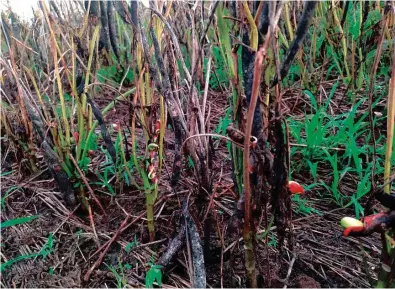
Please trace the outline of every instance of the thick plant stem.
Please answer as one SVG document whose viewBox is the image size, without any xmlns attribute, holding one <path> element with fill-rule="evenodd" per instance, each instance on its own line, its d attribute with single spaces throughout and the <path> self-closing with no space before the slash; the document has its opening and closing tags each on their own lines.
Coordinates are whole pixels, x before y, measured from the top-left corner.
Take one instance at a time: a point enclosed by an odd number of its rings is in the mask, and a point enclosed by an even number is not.
<svg viewBox="0 0 395 289">
<path fill-rule="evenodd" d="M 392 284 L 393 280 L 393 269 L 395 265 L 395 250 L 392 244 L 395 233 L 394 229 L 389 229 L 388 231 L 381 234 L 382 244 L 382 251 L 380 263 L 381 263 L 380 271 L 378 275 L 378 280 L 375 288 L 393 288 Z M 392 239 L 392 241 L 386 241 L 388 240 Z"/>
<path fill-rule="evenodd" d="M 251 217 L 251 198 L 250 175 L 250 141 L 255 109 L 258 97 L 260 80 L 261 78 L 263 61 L 266 53 L 266 48 L 269 42 L 270 34 L 266 37 L 265 45 L 259 50 L 256 56 L 254 70 L 254 77 L 250 103 L 248 111 L 244 143 L 243 167 L 244 187 L 245 204 L 244 211 L 244 225 L 243 234 L 245 245 L 245 262 L 248 286 L 254 288 L 258 287 L 257 286 L 254 250 L 254 237 L 253 221 Z"/>
<path fill-rule="evenodd" d="M 154 217 L 154 207 L 155 199 L 153 195 L 155 193 L 151 192 L 146 192 L 146 200 L 147 220 L 147 225 L 149 233 L 150 241 L 151 242 L 153 242 L 155 239 Z"/>
<path fill-rule="evenodd" d="M 284 79 L 287 74 L 294 59 L 303 43 L 304 40 L 308 32 L 311 23 L 313 19 L 315 8 L 317 1 L 307 1 L 304 8 L 302 16 L 297 28 L 295 37 L 290 45 L 285 57 L 281 65 L 280 72 L 280 76 L 276 74 L 271 87 L 274 87 L 277 83 L 279 79 Z M 305 67 L 304 66 L 301 61 L 301 57 L 299 57 L 300 65 L 301 67 Z"/>
</svg>

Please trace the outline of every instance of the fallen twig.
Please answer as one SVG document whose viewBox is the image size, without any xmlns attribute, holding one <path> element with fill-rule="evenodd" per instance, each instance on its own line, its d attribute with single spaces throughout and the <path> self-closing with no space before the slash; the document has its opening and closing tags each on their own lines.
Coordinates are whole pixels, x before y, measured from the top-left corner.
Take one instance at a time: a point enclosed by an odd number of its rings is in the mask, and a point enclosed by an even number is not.
<svg viewBox="0 0 395 289">
<path fill-rule="evenodd" d="M 97 260 L 93 265 L 87 272 L 84 276 L 84 280 L 85 282 L 89 280 L 91 274 L 95 268 L 101 264 L 104 257 L 109 249 L 111 245 L 120 234 L 123 228 L 124 227 L 125 227 L 130 217 L 130 215 L 127 215 L 125 219 L 122 223 L 117 231 L 111 239 L 107 244 L 105 248 Z"/>
<path fill-rule="evenodd" d="M 130 226 L 136 222 L 143 217 L 146 213 L 146 211 L 144 211 L 138 215 L 133 221 L 123 228 L 122 228 L 120 233 L 121 233 L 127 229 Z M 102 250 L 107 247 L 110 242 L 112 242 L 112 239 L 110 239 L 103 245 L 98 249 L 97 249 L 95 253 L 94 253 L 88 258 L 90 259 L 94 257 L 96 255 Z"/>
<path fill-rule="evenodd" d="M 181 221 L 181 224 L 180 229 L 177 235 L 170 243 L 165 253 L 160 257 L 158 261 L 158 265 L 160 265 L 164 267 L 165 268 L 170 262 L 173 258 L 182 248 L 185 244 L 185 237 L 186 233 L 185 228 L 185 222 Z"/>
<path fill-rule="evenodd" d="M 206 276 L 205 265 L 204 260 L 203 249 L 200 242 L 200 237 L 195 223 L 190 215 L 188 211 L 186 211 L 185 215 L 187 227 L 188 234 L 191 245 L 192 252 L 193 270 L 194 274 L 193 279 L 193 286 L 191 287 L 198 288 L 206 288 Z"/>
<path fill-rule="evenodd" d="M 293 255 L 293 257 L 289 265 L 288 271 L 285 279 L 284 280 L 280 280 L 285 284 L 283 288 L 284 289 L 288 288 L 287 287 L 287 284 L 290 276 L 292 272 L 294 264 L 296 259 L 296 255 Z"/>
</svg>

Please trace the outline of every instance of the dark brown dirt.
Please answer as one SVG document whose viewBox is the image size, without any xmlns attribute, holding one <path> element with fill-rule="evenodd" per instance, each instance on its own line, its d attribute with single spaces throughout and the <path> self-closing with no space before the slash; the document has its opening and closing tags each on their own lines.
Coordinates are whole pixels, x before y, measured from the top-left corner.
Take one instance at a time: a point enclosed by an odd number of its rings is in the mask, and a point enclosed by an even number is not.
<svg viewBox="0 0 395 289">
<path fill-rule="evenodd" d="M 321 288 L 321 285 L 317 281 L 310 277 L 306 275 L 300 274 L 295 280 L 297 289 L 298 288 Z"/>
</svg>

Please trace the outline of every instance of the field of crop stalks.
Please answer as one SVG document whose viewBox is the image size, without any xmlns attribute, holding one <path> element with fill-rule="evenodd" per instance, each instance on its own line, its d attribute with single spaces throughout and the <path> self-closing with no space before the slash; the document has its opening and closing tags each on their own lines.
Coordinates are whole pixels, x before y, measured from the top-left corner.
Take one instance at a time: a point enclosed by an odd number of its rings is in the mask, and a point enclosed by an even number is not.
<svg viewBox="0 0 395 289">
<path fill-rule="evenodd" d="M 1 173 L 0 271 L 2 287 L 107 287 L 114 288 L 243 287 L 326 287 L 395 287 L 395 141 L 395 1 L 191 1 L 167 0 L 149 1 L 149 7 L 135 1 L 39 1 L 32 19 L 23 19 L 3 2 L 1 17 L 0 93 L 1 97 Z"/>
</svg>

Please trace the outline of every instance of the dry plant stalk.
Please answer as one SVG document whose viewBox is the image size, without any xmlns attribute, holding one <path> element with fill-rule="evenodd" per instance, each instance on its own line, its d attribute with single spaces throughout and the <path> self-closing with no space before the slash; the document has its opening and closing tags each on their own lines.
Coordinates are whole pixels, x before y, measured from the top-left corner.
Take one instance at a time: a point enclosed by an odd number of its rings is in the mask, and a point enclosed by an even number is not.
<svg viewBox="0 0 395 289">
<path fill-rule="evenodd" d="M 369 118 L 370 128 L 372 135 L 373 152 L 372 159 L 371 181 L 372 185 L 372 192 L 376 191 L 375 175 L 376 167 L 376 155 L 377 151 L 376 146 L 376 137 L 375 128 L 373 120 L 373 97 L 375 81 L 376 72 L 380 61 L 385 34 L 384 32 L 387 25 L 388 19 L 388 9 L 385 8 L 382 23 L 382 28 L 380 36 L 378 43 L 372 70 L 370 75 L 369 88 L 368 98 L 369 108 L 368 107 L 369 113 Z"/>
<path fill-rule="evenodd" d="M 394 134 L 395 112 L 395 49 L 392 56 L 392 72 L 389 87 L 389 91 L 387 103 L 387 143 L 384 167 L 384 185 L 383 190 L 385 194 L 391 194 L 391 183 L 389 182 L 391 171 L 391 160 Z M 381 267 L 376 288 L 390 287 L 393 279 L 395 261 L 395 249 L 393 246 L 393 242 L 395 239 L 395 229 L 391 228 L 381 236 L 383 245 L 381 259 Z M 391 11 L 387 17 L 394 16 L 393 11 Z M 387 21 L 385 21 L 386 26 Z"/>
<path fill-rule="evenodd" d="M 391 171 L 391 162 L 393 142 L 395 126 L 394 127 L 395 119 L 395 51 L 394 49 L 392 59 L 392 73 L 389 85 L 389 92 L 387 102 L 387 143 L 385 160 L 384 175 L 384 183 L 388 181 L 390 177 Z M 386 184 L 384 187 L 384 192 L 390 195 L 390 184 Z"/>
</svg>

